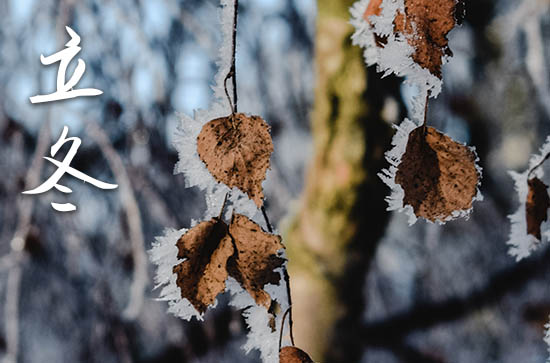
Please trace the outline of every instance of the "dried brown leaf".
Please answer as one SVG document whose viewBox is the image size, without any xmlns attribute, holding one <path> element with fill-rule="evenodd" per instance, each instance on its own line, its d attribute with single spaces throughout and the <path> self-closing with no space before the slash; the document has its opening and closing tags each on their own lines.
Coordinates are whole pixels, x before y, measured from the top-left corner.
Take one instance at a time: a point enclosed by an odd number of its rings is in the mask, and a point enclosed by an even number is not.
<svg viewBox="0 0 550 363">
<path fill-rule="evenodd" d="M 417 217 L 422 217 L 431 221 L 444 220 L 452 216 L 454 211 L 464 211 L 470 209 L 477 192 L 477 186 L 481 176 L 475 166 L 476 155 L 470 148 L 454 141 L 449 137 L 431 127 L 421 127 L 415 129 L 410 133 L 406 150 L 398 167 L 395 180 L 404 189 L 404 197 L 403 204 L 412 206 Z"/>
<path fill-rule="evenodd" d="M 313 363 L 313 360 L 309 356 L 309 355 L 302 350 L 298 348 L 290 346 L 285 346 L 280 350 L 279 355 L 279 359 L 280 363 Z"/>
<path fill-rule="evenodd" d="M 394 31 L 404 34 L 409 44 L 414 47 L 415 51 L 413 55 L 414 61 L 422 67 L 427 69 L 437 77 L 441 78 L 442 56 L 451 54 L 448 44 L 447 34 L 453 29 L 456 24 L 455 14 L 457 10 L 457 0 L 405 0 L 405 13 L 398 12 L 394 21 Z"/>
<path fill-rule="evenodd" d="M 198 154 L 216 180 L 225 184 L 231 188 L 237 187 L 248 195 L 259 208 L 263 205 L 263 196 L 262 183 L 265 178 L 267 170 L 270 165 L 270 157 L 273 150 L 273 144 L 267 123 L 260 116 L 249 116 L 240 113 L 213 120 L 204 125 L 197 139 Z"/>
<path fill-rule="evenodd" d="M 229 227 L 229 232 L 234 241 L 236 249 L 235 253 L 228 263 L 228 270 L 231 276 L 237 280 L 243 288 L 247 290 L 257 303 L 269 309 L 271 305 L 271 297 L 264 289 L 264 284 L 278 284 L 280 280 L 280 274 L 273 271 L 277 268 L 282 266 L 285 261 L 285 259 L 278 256 L 278 251 L 284 248 L 280 236 L 271 234 L 263 231 L 261 227 L 244 215 L 234 214 Z"/>
<path fill-rule="evenodd" d="M 186 298 L 200 313 L 204 313 L 208 307 L 214 302 L 217 295 L 225 290 L 225 282 L 228 276 L 227 267 L 227 262 L 234 252 L 234 248 L 230 237 L 227 232 L 228 228 L 224 222 L 215 218 L 209 221 L 202 222 L 187 232 L 177 241 L 178 253 L 178 258 L 186 260 L 173 267 L 173 271 L 177 276 L 176 284 L 180 288 L 182 298 Z"/>
<path fill-rule="evenodd" d="M 532 235 L 541 240 L 541 226 L 542 222 L 547 221 L 547 211 L 550 206 L 550 198 L 548 194 L 548 186 L 544 184 L 541 180 L 536 177 L 528 180 L 528 194 L 526 202 L 527 233 Z"/>
</svg>

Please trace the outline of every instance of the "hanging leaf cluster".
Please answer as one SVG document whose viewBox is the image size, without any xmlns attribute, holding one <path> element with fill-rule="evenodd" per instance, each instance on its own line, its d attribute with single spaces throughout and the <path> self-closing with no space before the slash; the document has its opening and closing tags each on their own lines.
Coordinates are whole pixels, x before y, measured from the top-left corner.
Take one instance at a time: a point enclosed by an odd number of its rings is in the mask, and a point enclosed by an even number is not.
<svg viewBox="0 0 550 363">
<path fill-rule="evenodd" d="M 398 210 L 408 212 L 411 224 L 419 218 L 442 223 L 457 218 L 466 216 L 471 212 L 474 201 L 483 199 L 478 189 L 481 178 L 481 169 L 476 163 L 478 159 L 474 149 L 459 143 L 432 127 L 427 126 L 427 111 L 430 97 L 436 97 L 441 90 L 442 78 L 442 66 L 446 58 L 452 56 L 447 37 L 450 31 L 458 24 L 457 15 L 462 7 L 462 0 L 372 0 L 359 2 L 352 8 L 353 22 L 357 29 L 353 41 L 365 48 L 366 64 L 376 63 L 380 71 L 406 77 L 409 82 L 417 86 L 419 92 L 412 100 L 414 121 L 404 120 L 392 141 L 394 148 L 386 153 L 386 158 L 391 165 L 379 175 L 392 190 L 391 196 L 387 198 L 390 210 Z"/>
<path fill-rule="evenodd" d="M 232 277 L 249 293 L 257 304 L 269 309 L 272 303 L 271 296 L 263 289 L 266 284 L 279 284 L 281 276 L 275 269 L 283 266 L 285 260 L 280 253 L 284 248 L 280 236 L 266 232 L 256 223 L 244 215 L 234 213 L 228 226 L 220 216 L 200 223 L 181 236 L 176 244 L 178 251 L 178 259 L 183 261 L 173 267 L 173 273 L 177 275 L 176 283 L 181 292 L 181 297 L 187 299 L 202 315 L 215 301 L 217 296 L 225 290 L 227 277 Z M 226 184 L 230 188 L 237 187 L 248 195 L 260 209 L 263 204 L 262 182 L 270 163 L 270 158 L 273 148 L 269 127 L 263 119 L 257 116 L 247 116 L 241 112 L 207 122 L 203 127 L 197 138 L 197 148 L 198 154 L 208 170 L 218 182 Z"/>
<path fill-rule="evenodd" d="M 278 252 L 284 248 L 281 242 L 281 237 L 263 231 L 261 227 L 247 217 L 239 214 L 234 214 L 229 226 L 222 220 L 218 218 L 202 222 L 185 233 L 176 243 L 178 250 L 178 259 L 184 259 L 184 261 L 173 267 L 173 273 L 177 275 L 176 285 L 181 289 L 181 297 L 187 299 L 202 315 L 208 307 L 213 304 L 217 296 L 225 290 L 225 282 L 229 275 L 236 279 L 241 285 L 253 297 L 257 304 L 269 308 L 271 304 L 271 298 L 264 288 L 265 284 L 279 284 L 280 274 L 273 271 L 283 265 L 285 261 Z"/>
</svg>

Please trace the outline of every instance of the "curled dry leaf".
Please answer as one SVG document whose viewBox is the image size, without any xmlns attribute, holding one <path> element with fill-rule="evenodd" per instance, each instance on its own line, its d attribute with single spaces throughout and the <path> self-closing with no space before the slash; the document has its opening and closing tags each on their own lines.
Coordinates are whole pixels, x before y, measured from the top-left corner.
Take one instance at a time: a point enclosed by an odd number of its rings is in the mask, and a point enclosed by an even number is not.
<svg viewBox="0 0 550 363">
<path fill-rule="evenodd" d="M 229 232 L 233 239 L 235 244 L 236 250 L 234 255 L 228 263 L 228 268 L 230 275 L 236 279 L 243 288 L 247 290 L 257 303 L 269 309 L 272 301 L 270 296 L 264 289 L 264 284 L 278 284 L 280 280 L 280 274 L 274 271 L 276 268 L 280 267 L 284 264 L 285 259 L 279 256 L 278 251 L 284 248 L 280 236 L 271 234 L 263 231 L 261 227 L 244 215 L 234 214 L 229 227 Z"/>
<path fill-rule="evenodd" d="M 290 346 L 285 346 L 280 350 L 279 355 L 279 359 L 280 363 L 313 363 L 313 360 L 309 356 L 309 355 L 302 350 L 298 348 Z"/>
<path fill-rule="evenodd" d="M 413 60 L 422 67 L 427 69 L 434 75 L 441 78 L 441 69 L 443 56 L 452 54 L 449 49 L 447 36 L 457 23 L 455 14 L 460 13 L 461 2 L 456 0 L 404 0 L 404 13 L 398 10 L 394 19 L 394 32 L 403 34 L 409 43 L 414 49 Z M 373 15 L 381 15 L 383 0 L 371 0 L 362 18 L 371 23 L 369 17 Z M 383 47 L 386 42 L 384 37 L 379 34 L 375 34 L 379 46 Z"/>
<path fill-rule="evenodd" d="M 225 290 L 225 282 L 228 276 L 227 267 L 227 262 L 234 252 L 234 248 L 225 223 L 219 219 L 215 218 L 209 221 L 202 222 L 183 235 L 176 243 L 178 250 L 178 259 L 186 259 L 174 267 L 173 271 L 177 276 L 176 284 L 180 288 L 182 298 L 186 298 L 201 314 L 205 312 L 208 306 L 213 304 L 217 295 Z"/>
<path fill-rule="evenodd" d="M 468 147 L 458 143 L 431 127 L 420 126 L 410 133 L 405 153 L 397 170 L 395 180 L 404 190 L 403 205 L 411 205 L 416 216 L 432 221 L 442 221 L 450 219 L 458 211 L 466 211 L 471 209 L 473 201 L 477 193 L 477 186 L 481 177 L 475 165 L 476 157 L 475 153 Z"/>
<path fill-rule="evenodd" d="M 273 144 L 267 123 L 260 116 L 248 116 L 241 113 L 212 120 L 204 125 L 197 139 L 197 147 L 199 156 L 216 180 L 225 184 L 230 188 L 237 187 L 248 195 L 259 208 L 263 203 L 263 196 L 262 183 L 265 178 L 267 170 L 270 165 L 270 157 L 273 150 Z"/>
<path fill-rule="evenodd" d="M 528 180 L 528 193 L 526 203 L 526 211 L 527 233 L 532 235 L 541 241 L 541 226 L 542 222 L 547 221 L 547 211 L 550 206 L 550 198 L 547 191 L 548 187 L 537 177 Z"/>
</svg>

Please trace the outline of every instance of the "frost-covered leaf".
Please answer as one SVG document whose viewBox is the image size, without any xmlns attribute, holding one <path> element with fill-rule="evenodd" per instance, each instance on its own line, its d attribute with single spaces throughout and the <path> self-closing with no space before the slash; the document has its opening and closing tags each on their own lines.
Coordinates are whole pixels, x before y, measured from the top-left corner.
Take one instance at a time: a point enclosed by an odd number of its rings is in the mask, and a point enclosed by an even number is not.
<svg viewBox="0 0 550 363">
<path fill-rule="evenodd" d="M 406 120 L 399 128 L 392 142 L 394 148 L 385 155 L 391 165 L 389 169 L 383 171 L 380 175 L 383 181 L 392 188 L 392 195 L 388 198 L 389 210 L 406 210 L 410 216 L 410 224 L 414 223 L 417 217 L 421 217 L 433 222 L 438 222 L 442 223 L 459 217 L 466 216 L 471 212 L 473 201 L 482 199 L 478 189 L 481 177 L 481 169 L 476 165 L 477 159 L 474 149 L 456 142 L 449 137 L 431 127 L 416 127 L 410 120 Z"/>
<path fill-rule="evenodd" d="M 455 16 L 456 0 L 405 0 L 404 12 L 398 11 L 394 21 L 395 27 L 395 31 L 404 34 L 408 42 L 414 49 L 413 57 L 414 61 L 422 67 L 429 70 L 434 75 L 441 78 L 441 68 L 444 55 L 452 55 L 448 47 L 448 42 L 447 35 L 454 27 L 456 23 Z"/>
<path fill-rule="evenodd" d="M 227 231 L 227 225 L 221 220 L 215 218 L 210 221 L 202 222 L 183 235 L 176 243 L 178 250 L 178 259 L 186 259 L 172 268 L 177 277 L 176 283 L 181 291 L 181 297 L 187 299 L 202 315 L 208 307 L 213 304 L 218 294 L 225 290 L 225 282 L 228 276 L 227 267 L 227 262 L 234 252 L 233 245 Z"/>
<path fill-rule="evenodd" d="M 544 175 L 544 169 L 540 167 L 550 154 L 550 137 L 547 137 L 546 141 L 540 149 L 540 153 L 532 156 L 529 161 L 529 168 L 522 173 L 511 171 L 510 174 L 514 181 L 516 190 L 518 194 L 519 206 L 515 213 L 508 216 L 511 222 L 511 229 L 509 239 L 506 244 L 510 245 L 509 254 L 515 257 L 518 261 L 530 255 L 540 244 L 543 239 L 548 240 L 550 237 L 550 231 L 541 229 L 541 225 L 546 219 L 547 208 L 550 203 L 548 199 L 547 188 L 541 180 Z"/>
<path fill-rule="evenodd" d="M 168 311 L 181 319 L 190 320 L 194 317 L 200 320 L 202 316 L 192 304 L 186 299 L 182 299 L 180 289 L 176 283 L 177 277 L 173 272 L 174 266 L 181 262 L 177 259 L 178 249 L 176 246 L 176 242 L 183 234 L 187 233 L 188 229 L 174 230 L 165 230 L 165 235 L 156 238 L 149 253 L 151 262 L 156 265 L 156 270 L 154 279 L 155 283 L 155 288 L 162 288 L 159 295 L 159 300 L 167 301 L 169 306 Z"/>
<path fill-rule="evenodd" d="M 547 221 L 547 212 L 550 205 L 550 198 L 548 194 L 548 186 L 544 184 L 541 180 L 535 177 L 528 181 L 528 193 L 526 203 L 526 214 L 527 232 L 540 240 L 541 238 L 541 226 L 542 222 Z"/>
<path fill-rule="evenodd" d="M 279 355 L 280 363 L 313 363 L 313 361 L 306 352 L 298 348 L 290 346 L 284 346 L 280 351 Z"/>
<path fill-rule="evenodd" d="M 364 48 L 364 55 L 367 65 L 377 65 L 377 70 L 386 76 L 393 73 L 400 77 L 405 77 L 407 82 L 416 86 L 418 91 L 413 100 L 413 119 L 420 122 L 423 118 L 425 101 L 428 96 L 434 98 L 440 93 L 442 88 L 441 73 L 441 68 L 451 54 L 448 47 L 447 35 L 456 23 L 455 16 L 457 9 L 456 0 L 358 0 L 350 10 L 352 17 L 351 22 L 356 30 L 352 37 L 353 43 Z"/>
<path fill-rule="evenodd" d="M 445 56 L 451 55 L 448 45 L 447 35 L 457 23 L 455 15 L 458 4 L 456 0 L 369 0 L 362 17 L 371 27 L 372 33 L 377 41 L 377 45 L 383 48 L 387 46 L 388 42 L 400 41 L 401 36 L 405 38 L 408 44 L 413 48 L 412 57 L 415 62 L 423 68 L 428 70 L 434 75 L 441 79 L 441 67 Z M 389 34 L 388 25 L 391 21 L 391 34 Z M 402 51 L 406 51 L 406 47 L 402 47 Z"/>
<path fill-rule="evenodd" d="M 216 180 L 225 184 L 230 188 L 237 187 L 248 195 L 259 208 L 263 203 L 263 195 L 262 184 L 270 164 L 270 157 L 273 150 L 273 144 L 267 123 L 260 116 L 248 116 L 241 113 L 213 120 L 204 125 L 197 139 L 197 148 L 199 156 Z"/>
<path fill-rule="evenodd" d="M 230 274 L 254 299 L 257 304 L 269 309 L 272 300 L 270 296 L 264 289 L 265 284 L 278 284 L 281 276 L 275 270 L 283 265 L 286 260 L 279 255 L 280 250 L 284 249 L 280 236 L 264 232 L 260 226 L 245 216 L 236 213 L 233 217 L 229 227 L 229 232 L 234 241 L 236 248 L 235 254 L 230 260 L 228 264 L 228 269 Z"/>
<path fill-rule="evenodd" d="M 409 137 L 406 151 L 398 168 L 395 181 L 404 189 L 404 204 L 412 206 L 417 217 L 422 217 L 430 221 L 445 220 L 453 216 L 454 211 L 465 211 L 471 209 L 473 200 L 477 193 L 477 186 L 480 178 L 475 164 L 476 156 L 474 152 L 467 147 L 458 143 L 431 127 L 425 127 L 421 126 L 412 131 Z"/>
</svg>

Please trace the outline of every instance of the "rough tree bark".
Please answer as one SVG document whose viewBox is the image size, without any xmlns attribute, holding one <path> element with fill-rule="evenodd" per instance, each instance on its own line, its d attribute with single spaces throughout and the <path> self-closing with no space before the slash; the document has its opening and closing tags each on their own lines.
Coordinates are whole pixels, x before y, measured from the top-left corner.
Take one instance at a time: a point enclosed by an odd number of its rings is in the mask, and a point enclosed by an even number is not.
<svg viewBox="0 0 550 363">
<path fill-rule="evenodd" d="M 376 175 L 384 165 L 383 154 L 389 147 L 392 132 L 389 124 L 382 120 L 381 113 L 385 98 L 392 95 L 399 101 L 399 80 L 392 78 L 381 80 L 373 69 L 366 69 L 360 48 L 352 46 L 350 38 L 353 29 L 349 24 L 349 8 L 354 1 L 318 0 L 318 9 L 316 43 L 316 87 L 314 112 L 311 120 L 314 154 L 307 176 L 300 210 L 288 226 L 285 238 L 288 248 L 293 304 L 294 326 L 296 344 L 309 352 L 314 360 L 325 362 L 354 362 L 360 360 L 365 345 L 352 332 L 361 324 L 364 307 L 363 297 L 366 273 L 380 237 L 387 223 L 386 205 L 383 199 L 388 192 Z"/>
</svg>

